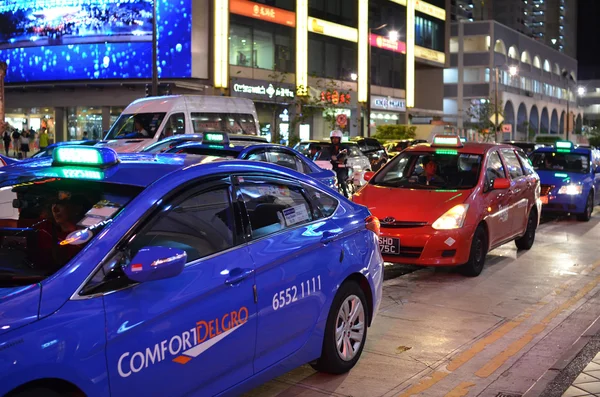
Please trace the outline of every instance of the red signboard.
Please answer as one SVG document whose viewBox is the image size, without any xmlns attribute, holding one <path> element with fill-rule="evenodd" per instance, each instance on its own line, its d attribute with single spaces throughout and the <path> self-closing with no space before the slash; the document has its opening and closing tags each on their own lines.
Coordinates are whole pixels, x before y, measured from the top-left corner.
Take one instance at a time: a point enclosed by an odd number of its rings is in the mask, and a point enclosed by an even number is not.
<svg viewBox="0 0 600 397">
<path fill-rule="evenodd" d="M 350 104 L 351 100 L 351 95 L 348 93 L 340 93 L 336 90 L 332 91 L 324 91 L 320 93 L 321 101 L 324 102 L 331 103 L 335 105 L 340 104 Z"/>
<path fill-rule="evenodd" d="M 389 40 L 391 39 L 381 36 L 374 34 L 370 34 L 370 43 L 372 47 L 375 47 L 404 54 L 406 54 L 406 43 L 399 41 Z"/>
<path fill-rule="evenodd" d="M 288 26 L 295 27 L 295 13 L 290 11 L 285 10 L 278 8 L 272 7 L 246 0 L 230 0 L 230 12 L 234 14 L 240 15 L 256 19 L 264 20 L 270 22 Z"/>
</svg>

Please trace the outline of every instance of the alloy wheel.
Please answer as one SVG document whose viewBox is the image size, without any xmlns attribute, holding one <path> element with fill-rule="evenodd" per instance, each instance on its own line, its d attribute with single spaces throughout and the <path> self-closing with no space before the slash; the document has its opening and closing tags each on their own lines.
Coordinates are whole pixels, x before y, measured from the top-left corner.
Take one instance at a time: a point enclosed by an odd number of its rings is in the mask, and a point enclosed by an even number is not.
<svg viewBox="0 0 600 397">
<path fill-rule="evenodd" d="M 365 330 L 365 311 L 360 299 L 355 295 L 350 295 L 345 299 L 338 312 L 336 323 L 335 337 L 337 353 L 342 360 L 347 361 L 351 361 L 359 352 L 362 344 Z"/>
</svg>

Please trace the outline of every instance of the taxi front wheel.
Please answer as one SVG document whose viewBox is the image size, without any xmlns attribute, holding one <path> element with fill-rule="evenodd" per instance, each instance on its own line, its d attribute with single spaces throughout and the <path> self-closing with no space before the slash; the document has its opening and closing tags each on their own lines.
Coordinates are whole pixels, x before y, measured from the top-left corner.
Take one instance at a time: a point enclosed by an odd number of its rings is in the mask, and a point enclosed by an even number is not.
<svg viewBox="0 0 600 397">
<path fill-rule="evenodd" d="M 321 357 L 310 365 L 316 370 L 333 374 L 340 374 L 345 373 L 352 369 L 362 354 L 367 334 L 367 323 L 368 325 L 365 294 L 358 284 L 348 280 L 339 289 L 334 299 L 328 316 L 323 343 Z"/>
<path fill-rule="evenodd" d="M 591 220 L 594 206 L 593 204 L 594 200 L 593 192 L 590 192 L 587 199 L 586 204 L 585 211 L 582 213 L 577 215 L 577 219 L 580 221 L 587 222 Z"/>
<path fill-rule="evenodd" d="M 487 254 L 487 234 L 485 228 L 481 225 L 477 227 L 477 228 L 473 236 L 468 262 L 459 268 L 462 274 L 469 277 L 476 277 L 482 272 Z"/>
</svg>

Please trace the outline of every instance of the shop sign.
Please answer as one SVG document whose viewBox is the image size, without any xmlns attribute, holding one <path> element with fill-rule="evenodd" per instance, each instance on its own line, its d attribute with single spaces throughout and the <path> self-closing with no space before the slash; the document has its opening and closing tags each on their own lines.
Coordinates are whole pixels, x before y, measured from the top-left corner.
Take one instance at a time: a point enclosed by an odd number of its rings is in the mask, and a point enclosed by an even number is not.
<svg viewBox="0 0 600 397">
<path fill-rule="evenodd" d="M 350 93 L 339 92 L 336 90 L 331 91 L 327 90 L 320 93 L 320 101 L 326 103 L 330 103 L 334 105 L 343 104 L 350 105 L 351 101 L 351 97 Z"/>
<path fill-rule="evenodd" d="M 358 42 L 358 29 L 330 22 L 312 17 L 308 17 L 308 30 L 311 32 L 320 34 L 331 37 L 354 42 Z"/>
<path fill-rule="evenodd" d="M 415 46 L 415 57 L 434 62 L 442 64 L 445 64 L 445 53 L 425 48 L 419 46 Z"/>
<path fill-rule="evenodd" d="M 393 111 L 406 111 L 406 107 L 405 100 L 397 98 L 376 96 L 372 96 L 371 105 L 372 108 L 388 110 Z"/>
<path fill-rule="evenodd" d="M 406 43 L 402 42 L 403 41 L 391 40 L 383 36 L 381 36 L 374 34 L 370 34 L 370 42 L 371 46 L 386 50 L 397 52 L 399 53 L 406 54 Z"/>
<path fill-rule="evenodd" d="M 276 86 L 272 83 L 266 82 L 262 83 L 251 80 L 247 82 L 239 82 L 233 83 L 232 88 L 234 96 L 252 97 L 259 99 L 270 99 L 274 100 L 283 99 L 294 98 L 295 94 L 291 85 L 285 86 Z"/>
<path fill-rule="evenodd" d="M 246 0 L 230 0 L 230 12 L 234 14 L 241 15 L 247 17 L 266 21 L 291 27 L 295 27 L 295 13 L 293 12 L 274 7 L 272 7 Z"/>
</svg>

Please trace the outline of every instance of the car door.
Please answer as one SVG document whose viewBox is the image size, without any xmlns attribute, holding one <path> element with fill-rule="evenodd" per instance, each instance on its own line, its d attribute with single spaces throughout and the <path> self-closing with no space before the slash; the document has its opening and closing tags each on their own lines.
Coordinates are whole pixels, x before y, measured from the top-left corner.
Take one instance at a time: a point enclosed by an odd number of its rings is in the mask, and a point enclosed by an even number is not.
<svg viewBox="0 0 600 397">
<path fill-rule="evenodd" d="M 595 202 L 596 205 L 600 204 L 600 151 L 596 150 L 592 150 L 590 156 L 590 170 L 591 176 L 594 180 Z"/>
<path fill-rule="evenodd" d="M 323 311 L 327 293 L 323 292 L 336 290 L 334 275 L 343 258 L 341 245 L 337 238 L 342 231 L 329 217 L 337 206 L 337 200 L 315 188 L 312 196 L 329 202 L 327 213 L 321 211 L 302 185 L 287 180 L 262 177 L 243 176 L 238 188 L 247 214 L 249 230 L 249 250 L 256 267 L 256 278 L 258 310 L 258 322 L 256 352 L 254 367 L 256 372 L 262 371 L 300 349 L 315 331 L 315 326 Z"/>
<path fill-rule="evenodd" d="M 495 150 L 488 153 L 485 168 L 485 179 L 483 193 L 484 208 L 487 208 L 487 214 L 485 218 L 488 228 L 489 240 L 490 246 L 493 247 L 507 240 L 512 232 L 512 228 L 509 224 L 509 189 L 498 190 L 492 188 L 496 178 L 507 178 L 506 170 L 499 153 Z"/>
<path fill-rule="evenodd" d="M 506 165 L 509 176 L 511 180 L 511 187 L 509 191 L 509 196 L 510 200 L 509 207 L 509 215 L 511 219 L 512 236 L 523 234 L 527 225 L 529 202 L 530 198 L 528 196 L 529 188 L 530 184 L 516 153 L 512 148 L 503 148 L 500 151 Z"/>
<path fill-rule="evenodd" d="M 106 316 L 107 355 L 111 392 L 115 395 L 128 395 L 134 390 L 137 395 L 165 395 L 174 396 L 192 393 L 203 396 L 214 395 L 252 376 L 256 333 L 256 305 L 254 299 L 254 268 L 241 232 L 241 223 L 231 199 L 231 188 L 227 180 L 213 182 L 199 181 L 194 188 L 179 192 L 172 201 L 166 200 L 160 212 L 152 216 L 112 261 L 104 266 L 100 276 L 118 273 L 119 267 L 127 264 L 125 251 L 133 255 L 141 248 L 151 246 L 165 246 L 186 250 L 188 262 L 182 273 L 173 278 L 143 283 L 112 291 L 104 296 Z"/>
</svg>

